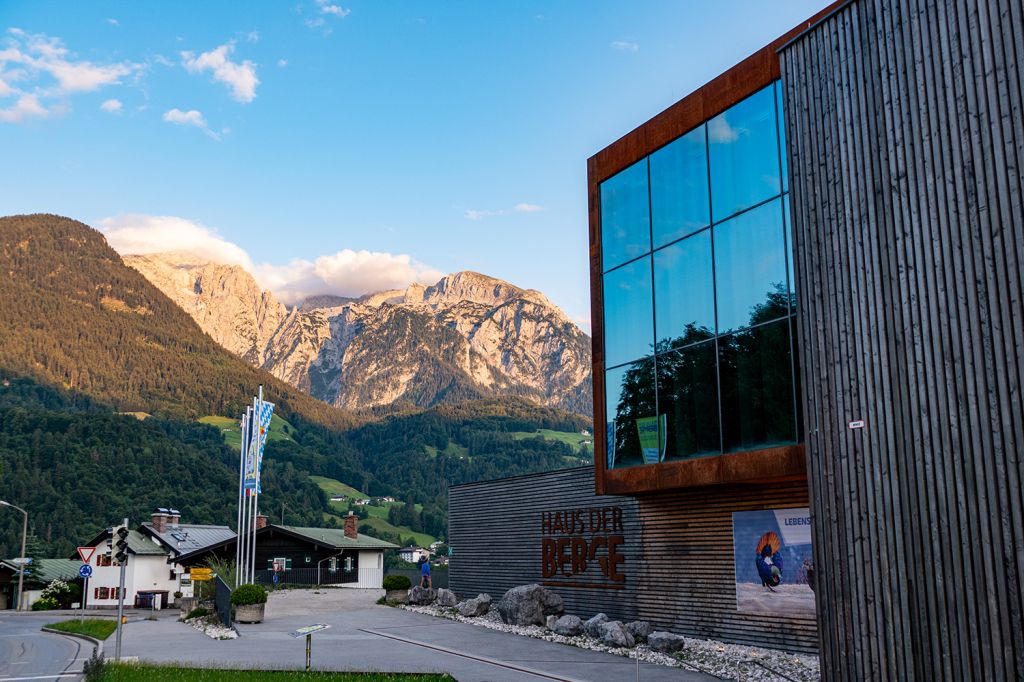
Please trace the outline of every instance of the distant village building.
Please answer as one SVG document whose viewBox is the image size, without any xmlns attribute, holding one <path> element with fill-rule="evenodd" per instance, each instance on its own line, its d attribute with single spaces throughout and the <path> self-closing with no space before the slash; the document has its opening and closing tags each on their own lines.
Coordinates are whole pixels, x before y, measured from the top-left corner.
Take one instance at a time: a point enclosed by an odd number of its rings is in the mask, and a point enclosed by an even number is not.
<svg viewBox="0 0 1024 682">
<path fill-rule="evenodd" d="M 412 546 L 403 548 L 399 551 L 399 555 L 403 561 L 411 563 L 418 563 L 422 560 L 429 560 L 431 553 L 428 549 Z"/>
<path fill-rule="evenodd" d="M 360 506 L 364 506 L 372 504 L 370 499 L 357 499 L 355 500 L 354 501 L 355 505 Z"/>
</svg>

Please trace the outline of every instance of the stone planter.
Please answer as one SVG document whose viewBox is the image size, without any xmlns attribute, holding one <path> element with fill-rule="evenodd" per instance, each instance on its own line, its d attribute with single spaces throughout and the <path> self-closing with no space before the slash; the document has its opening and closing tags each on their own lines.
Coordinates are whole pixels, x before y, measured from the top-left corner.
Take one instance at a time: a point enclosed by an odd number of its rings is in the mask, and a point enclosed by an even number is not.
<svg viewBox="0 0 1024 682">
<path fill-rule="evenodd" d="M 234 607 L 235 611 L 234 620 L 240 623 L 260 623 L 264 618 L 266 603 L 259 604 L 239 605 Z"/>
<path fill-rule="evenodd" d="M 181 613 L 186 614 L 198 605 L 198 599 L 193 597 L 182 597 L 175 602 Z"/>
<path fill-rule="evenodd" d="M 389 602 L 393 602 L 403 604 L 407 603 L 409 594 L 408 590 L 390 590 L 386 591 L 385 599 Z"/>
</svg>

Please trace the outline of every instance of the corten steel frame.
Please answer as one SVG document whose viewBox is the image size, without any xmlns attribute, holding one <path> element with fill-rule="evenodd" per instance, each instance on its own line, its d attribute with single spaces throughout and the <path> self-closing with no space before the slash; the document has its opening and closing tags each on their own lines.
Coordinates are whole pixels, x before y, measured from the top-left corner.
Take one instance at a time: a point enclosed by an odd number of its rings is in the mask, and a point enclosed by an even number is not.
<svg viewBox="0 0 1024 682">
<path fill-rule="evenodd" d="M 780 66 L 777 51 L 790 41 L 846 4 L 850 0 L 838 0 L 804 22 L 588 159 L 588 197 L 593 359 L 595 485 L 597 494 L 627 494 L 708 485 L 793 480 L 806 480 L 807 466 L 804 446 L 799 444 L 616 469 L 607 469 L 607 420 L 603 417 L 606 398 L 604 348 L 603 270 L 600 213 L 600 183 L 780 78 Z"/>
</svg>

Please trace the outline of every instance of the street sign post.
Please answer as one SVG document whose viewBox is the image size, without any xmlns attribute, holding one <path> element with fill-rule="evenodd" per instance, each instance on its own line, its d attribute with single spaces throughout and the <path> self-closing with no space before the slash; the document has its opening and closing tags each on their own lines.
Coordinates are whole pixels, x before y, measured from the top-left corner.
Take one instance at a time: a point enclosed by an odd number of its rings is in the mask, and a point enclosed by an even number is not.
<svg viewBox="0 0 1024 682">
<path fill-rule="evenodd" d="M 81 559 L 84 564 L 89 564 L 92 557 L 97 547 L 77 547 L 77 552 Z"/>
<path fill-rule="evenodd" d="M 293 638 L 297 638 L 305 636 L 306 640 L 306 663 L 305 668 L 308 672 L 311 667 L 311 648 L 312 634 L 331 628 L 329 624 L 318 623 L 308 626 L 302 627 L 290 633 Z"/>
<path fill-rule="evenodd" d="M 92 573 L 92 567 L 87 564 L 83 564 L 79 569 L 79 575 L 83 578 L 87 578 L 91 577 Z"/>
<path fill-rule="evenodd" d="M 88 564 L 83 564 L 79 569 L 79 574 L 83 579 L 82 597 L 80 601 L 80 620 L 84 619 L 84 611 L 88 593 L 88 587 L 89 579 L 92 574 L 92 567 Z M 79 552 L 81 555 L 81 548 L 79 548 Z"/>
<path fill-rule="evenodd" d="M 210 581 L 214 577 L 212 569 L 208 568 L 191 568 L 189 572 L 190 579 L 196 581 Z"/>
</svg>

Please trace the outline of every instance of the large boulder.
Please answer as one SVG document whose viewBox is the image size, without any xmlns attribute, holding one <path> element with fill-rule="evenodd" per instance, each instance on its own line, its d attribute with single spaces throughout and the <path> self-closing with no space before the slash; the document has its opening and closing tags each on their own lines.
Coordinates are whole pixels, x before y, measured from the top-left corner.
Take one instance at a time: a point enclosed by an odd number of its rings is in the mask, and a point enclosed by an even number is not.
<svg viewBox="0 0 1024 682">
<path fill-rule="evenodd" d="M 605 613 L 599 613 L 594 616 L 583 623 L 583 629 L 586 634 L 592 638 L 599 639 L 601 635 L 600 628 L 601 625 L 609 621 L 609 619 Z"/>
<path fill-rule="evenodd" d="M 601 624 L 599 628 L 600 636 L 600 641 L 607 646 L 616 647 L 631 647 L 635 646 L 635 641 L 626 628 L 620 621 L 609 621 Z"/>
<path fill-rule="evenodd" d="M 434 602 L 436 598 L 436 591 L 431 588 L 424 588 L 420 586 L 413 586 L 409 593 L 409 603 L 416 605 L 428 605 Z"/>
<path fill-rule="evenodd" d="M 554 615 L 550 615 L 546 617 L 546 626 L 549 630 L 553 630 L 554 625 L 560 617 Z"/>
<path fill-rule="evenodd" d="M 626 624 L 626 628 L 630 635 L 635 639 L 637 643 L 642 643 L 646 642 L 653 629 L 648 621 L 634 621 Z"/>
<path fill-rule="evenodd" d="M 437 597 L 436 602 L 438 606 L 451 608 L 456 607 L 458 601 L 454 592 L 448 589 L 441 588 L 437 590 Z"/>
<path fill-rule="evenodd" d="M 518 625 L 545 625 L 547 615 L 561 615 L 564 610 L 562 599 L 557 595 L 537 584 L 514 587 L 507 591 L 498 603 L 497 608 L 503 622 L 507 624 Z"/>
<path fill-rule="evenodd" d="M 488 613 L 491 605 L 492 599 L 487 593 L 481 593 L 475 598 L 466 600 L 457 604 L 457 611 L 464 617 L 476 617 L 484 615 Z"/>
<path fill-rule="evenodd" d="M 576 636 L 582 633 L 583 629 L 583 622 L 578 616 L 572 615 L 566 615 L 557 619 L 551 629 L 557 634 L 565 636 Z"/>
<path fill-rule="evenodd" d="M 681 650 L 685 648 L 685 642 L 684 637 L 676 634 L 663 631 L 655 631 L 648 636 L 647 644 L 652 650 L 664 653 L 673 653 Z"/>
</svg>

